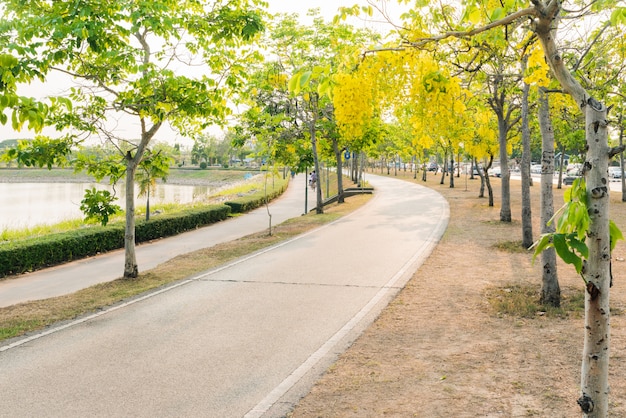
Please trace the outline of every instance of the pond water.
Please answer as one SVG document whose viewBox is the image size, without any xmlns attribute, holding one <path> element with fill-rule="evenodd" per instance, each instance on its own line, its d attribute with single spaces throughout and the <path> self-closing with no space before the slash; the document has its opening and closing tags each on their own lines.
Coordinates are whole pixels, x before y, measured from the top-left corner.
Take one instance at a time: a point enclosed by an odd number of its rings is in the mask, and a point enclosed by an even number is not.
<svg viewBox="0 0 626 418">
<path fill-rule="evenodd" d="M 107 189 L 114 193 L 108 185 L 81 183 L 0 183 L 0 230 L 22 228 L 45 224 L 53 224 L 67 219 L 84 218 L 80 208 L 80 203 L 84 195 L 84 190 L 95 186 L 98 189 Z M 209 192 L 209 186 L 192 186 L 164 184 L 158 184 L 155 192 L 151 192 L 150 199 L 151 206 L 160 203 L 190 203 L 204 200 Z M 115 203 L 124 208 L 124 193 L 123 188 L 117 187 L 115 192 L 118 199 Z M 145 207 L 146 197 L 136 198 L 136 208 Z"/>
</svg>

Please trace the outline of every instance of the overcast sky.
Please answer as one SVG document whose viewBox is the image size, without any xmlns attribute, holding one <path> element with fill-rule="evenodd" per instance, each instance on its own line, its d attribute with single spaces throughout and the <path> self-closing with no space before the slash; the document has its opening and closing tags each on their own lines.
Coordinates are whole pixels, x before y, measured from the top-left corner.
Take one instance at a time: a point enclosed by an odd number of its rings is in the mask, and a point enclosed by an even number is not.
<svg viewBox="0 0 626 418">
<path fill-rule="evenodd" d="M 268 11 L 273 14 L 280 13 L 297 13 L 300 17 L 303 23 L 310 23 L 306 15 L 309 9 L 314 8 L 319 8 L 322 15 L 326 21 L 331 21 L 338 11 L 339 7 L 349 7 L 356 4 L 361 5 L 367 5 L 366 0 L 318 0 L 310 1 L 288 0 L 266 0 L 269 5 Z M 25 96 L 29 96 L 42 97 L 46 95 L 57 95 L 71 87 L 71 81 L 65 82 L 52 82 L 56 77 L 52 76 L 45 85 L 35 82 L 29 86 L 23 86 L 18 90 L 18 94 Z M 8 125 L 0 125 L 0 140 L 18 138 L 30 138 L 34 135 L 31 131 L 25 130 L 18 132 L 13 131 L 10 125 L 10 117 Z M 163 138 L 165 132 L 157 134 L 157 138 Z M 360 20 L 353 20 L 351 23 L 355 25 L 359 24 Z M 390 5 L 398 5 L 394 0 L 389 0 Z M 48 131 L 43 133 L 53 136 L 53 131 Z M 172 136 L 168 128 L 166 136 Z M 137 127 L 131 129 L 134 135 Z M 186 143 L 189 141 L 181 141 Z"/>
</svg>

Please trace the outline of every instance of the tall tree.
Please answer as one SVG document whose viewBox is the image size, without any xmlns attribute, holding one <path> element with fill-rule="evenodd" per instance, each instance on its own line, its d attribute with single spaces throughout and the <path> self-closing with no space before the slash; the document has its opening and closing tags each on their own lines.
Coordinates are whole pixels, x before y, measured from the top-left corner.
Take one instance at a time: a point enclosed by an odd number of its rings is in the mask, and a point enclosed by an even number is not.
<svg viewBox="0 0 626 418">
<path fill-rule="evenodd" d="M 588 148 L 583 171 L 585 181 L 577 182 L 569 194 L 573 198 L 565 211 L 574 210 L 576 215 L 562 220 L 561 225 L 569 234 L 550 242 L 543 241 L 544 246 L 555 245 L 560 255 L 576 265 L 585 282 L 585 337 L 581 378 L 581 396 L 578 402 L 585 417 L 607 417 L 609 412 L 609 401 L 608 369 L 610 333 L 609 329 L 610 255 L 615 242 L 622 235 L 610 223 L 608 218 L 609 196 L 607 181 L 608 161 L 622 150 L 619 148 L 610 148 L 608 141 L 607 108 L 605 104 L 593 97 L 569 69 L 557 44 L 559 24 L 565 13 L 572 19 L 581 19 L 589 13 L 609 9 L 611 25 L 626 24 L 626 8 L 618 7 L 619 2 L 610 0 L 590 2 L 577 11 L 566 11 L 561 0 L 531 0 L 531 5 L 527 7 L 527 2 L 513 0 L 505 2 L 485 1 L 465 1 L 462 15 L 447 14 L 447 22 L 456 22 L 443 32 L 428 37 L 423 30 L 415 32 L 416 25 L 412 23 L 421 19 L 428 2 L 416 1 L 413 11 L 404 15 L 412 20 L 404 26 L 409 32 L 402 37 L 405 47 L 424 48 L 433 43 L 452 38 L 463 39 L 472 38 L 485 33 L 494 33 L 498 36 L 506 36 L 509 28 L 518 25 L 523 21 L 530 21 L 530 28 L 538 38 L 551 71 L 565 92 L 573 97 L 586 117 L 586 140 Z M 506 28 L 504 33 L 500 30 L 492 31 L 497 28 Z"/>
<path fill-rule="evenodd" d="M 245 47 L 263 27 L 256 0 L 215 0 L 210 2 L 162 0 L 119 2 L 76 0 L 60 0 L 52 2 L 27 2 L 10 0 L 4 3 L 6 21 L 1 36 L 12 41 L 3 45 L 5 51 L 17 54 L 22 61 L 37 69 L 39 77 L 44 78 L 53 71 L 67 75 L 78 83 L 69 97 L 74 104 L 71 112 L 66 112 L 50 121 L 58 130 L 67 128 L 104 138 L 117 146 L 125 168 L 126 188 L 125 278 L 137 277 L 138 269 L 135 253 L 135 219 L 134 186 L 135 174 L 150 144 L 166 122 L 188 136 L 208 124 L 221 122 L 228 113 L 227 99 L 247 75 L 242 57 L 253 58 Z M 134 119 L 137 132 L 127 135 L 117 130 L 114 122 L 126 118 Z M 191 72 L 191 65 L 201 64 L 201 74 Z M 75 142 L 77 136 L 67 135 L 64 140 L 67 144 Z"/>
</svg>

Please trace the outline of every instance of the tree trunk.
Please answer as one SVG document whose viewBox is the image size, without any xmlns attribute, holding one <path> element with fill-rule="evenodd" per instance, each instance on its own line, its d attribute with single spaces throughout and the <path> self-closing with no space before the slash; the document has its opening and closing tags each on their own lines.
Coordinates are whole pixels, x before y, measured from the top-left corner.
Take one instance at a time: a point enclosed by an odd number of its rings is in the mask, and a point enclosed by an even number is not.
<svg viewBox="0 0 626 418">
<path fill-rule="evenodd" d="M 511 222 L 512 220 L 510 200 L 510 173 L 508 167 L 507 138 L 507 121 L 500 115 L 498 115 L 499 136 L 501 181 L 501 196 L 502 204 L 501 202 L 500 221 L 503 222 Z"/>
<path fill-rule="evenodd" d="M 449 169 L 450 173 L 450 181 L 449 186 L 450 188 L 454 188 L 455 187 L 454 180 L 454 157 L 454 153 L 455 152 L 451 151 L 450 156 L 450 165 Z"/>
<path fill-rule="evenodd" d="M 342 171 L 343 173 L 342 156 L 342 152 L 339 148 L 337 138 L 333 138 L 332 140 L 334 153 L 336 158 L 337 170 L 338 203 L 344 203 L 345 201 L 343 187 L 343 178 Z"/>
<path fill-rule="evenodd" d="M 446 154 L 445 152 L 443 161 L 444 161 L 441 178 L 440 183 L 442 185 L 446 184 L 445 183 L 445 177 L 447 170 L 447 152 Z"/>
<path fill-rule="evenodd" d="M 150 220 L 150 189 L 151 187 L 149 186 L 146 193 L 147 193 L 146 204 L 146 209 L 145 220 L 148 221 Z"/>
<path fill-rule="evenodd" d="M 582 394 L 579 403 L 587 417 L 608 417 L 608 398 L 609 390 L 608 375 L 610 336 L 610 309 L 609 305 L 610 283 L 610 259 L 611 261 L 609 226 L 609 193 L 607 183 L 607 176 L 609 157 L 606 108 L 601 103 L 589 103 L 586 107 L 586 120 L 587 124 L 586 135 L 589 146 L 585 166 L 591 168 L 585 172 L 589 211 L 591 218 L 587 241 L 589 257 L 583 272 L 587 290 L 585 294 L 585 339 L 583 353 L 581 386 Z"/>
<path fill-rule="evenodd" d="M 494 200 L 493 191 L 490 181 L 488 173 L 488 171 L 491 167 L 493 162 L 493 157 L 494 156 L 490 155 L 488 163 L 484 166 L 484 169 L 482 173 L 482 177 L 480 178 L 484 179 L 484 181 L 488 191 L 488 206 L 493 208 L 494 204 Z"/>
<path fill-rule="evenodd" d="M 560 145 L 560 159 L 559 176 L 557 186 L 558 189 L 561 189 L 562 187 L 563 171 L 564 167 L 565 155 L 565 147 L 562 145 Z"/>
<path fill-rule="evenodd" d="M 522 220 L 522 244 L 524 248 L 529 248 L 533 245 L 532 215 L 530 189 L 530 162 L 531 158 L 530 141 L 529 116 L 528 101 L 530 86 L 526 83 L 523 84 L 522 105 L 522 144 L 523 148 L 521 165 L 522 201 L 522 210 L 521 214 Z M 526 63 L 526 57 L 522 64 L 522 73 L 525 73 Z"/>
<path fill-rule="evenodd" d="M 312 148 L 313 157 L 316 176 L 316 214 L 323 214 L 323 205 L 321 185 L 321 176 L 319 160 L 317 149 L 316 131 L 317 113 L 317 106 L 313 106 L 313 115 L 312 120 L 310 124 L 310 137 Z"/>
<path fill-rule="evenodd" d="M 477 197 L 485 197 L 485 170 L 481 170 L 479 166 L 478 168 L 478 163 L 476 163 L 476 170 L 478 173 L 478 177 L 480 177 L 480 192 Z"/>
<path fill-rule="evenodd" d="M 134 189 L 134 180 L 137 163 L 131 156 L 129 151 L 126 157 L 126 169 L 125 192 L 125 234 L 124 238 L 125 260 L 123 278 L 136 278 L 138 275 L 138 266 L 136 258 L 135 245 L 135 212 Z"/>
<path fill-rule="evenodd" d="M 542 45 L 546 59 L 553 73 L 565 91 L 580 105 L 586 116 L 586 131 L 587 155 L 584 166 L 590 223 L 587 235 L 588 259 L 583 268 L 583 275 L 586 284 L 585 303 L 585 336 L 581 375 L 581 396 L 578 401 L 585 418 L 607 418 L 609 401 L 608 371 L 610 339 L 610 312 L 609 308 L 610 272 L 609 195 L 607 178 L 609 154 L 606 107 L 591 97 L 575 79 L 567 69 L 552 34 L 556 30 L 561 2 L 551 2 L 549 10 L 534 22 L 535 30 Z"/>
<path fill-rule="evenodd" d="M 542 161 L 541 184 L 541 230 L 542 234 L 551 233 L 555 231 L 554 224 L 548 224 L 554 214 L 553 193 L 554 155 L 554 133 L 550 118 L 548 97 L 544 89 L 540 87 L 539 96 L 539 113 L 538 117 L 542 139 Z M 543 269 L 542 278 L 542 285 L 540 302 L 545 305 L 560 307 L 561 293 L 557 275 L 556 252 L 554 248 L 550 248 L 542 252 L 541 259 Z"/>
<path fill-rule="evenodd" d="M 622 199 L 621 197 L 622 202 L 626 202 L 626 180 L 624 174 L 624 168 L 625 164 L 624 157 L 624 150 L 620 154 L 620 172 L 621 176 L 620 177 L 621 181 Z M 620 115 L 619 120 L 619 128 L 620 132 L 619 141 L 620 146 L 623 146 L 624 127 L 623 126 L 622 115 Z"/>
</svg>

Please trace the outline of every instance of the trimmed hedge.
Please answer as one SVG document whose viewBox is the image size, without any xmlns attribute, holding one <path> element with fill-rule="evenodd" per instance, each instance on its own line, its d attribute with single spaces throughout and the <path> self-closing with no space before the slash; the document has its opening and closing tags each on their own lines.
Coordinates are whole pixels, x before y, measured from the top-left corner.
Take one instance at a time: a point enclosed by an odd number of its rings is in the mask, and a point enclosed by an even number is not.
<svg viewBox="0 0 626 418">
<path fill-rule="evenodd" d="M 22 273 L 94 255 L 100 252 L 104 252 L 124 247 L 124 229 L 122 224 L 110 226 L 106 228 L 99 226 L 23 240 L 8 243 L 0 245 L 0 277 Z"/>
<path fill-rule="evenodd" d="M 96 226 L 12 242 L 0 245 L 0 277 L 23 273 L 95 255 L 124 247 L 124 226 L 121 222 L 104 227 Z M 226 219 L 231 211 L 230 207 L 225 205 L 213 205 L 200 209 L 191 209 L 173 214 L 167 214 L 156 217 L 148 221 L 142 220 L 136 222 L 136 243 L 139 243 L 170 236 L 211 224 Z"/>
<path fill-rule="evenodd" d="M 24 273 L 92 256 L 124 247 L 124 223 L 115 223 L 105 227 L 93 226 L 77 230 L 0 244 L 0 277 Z M 221 205 L 212 205 L 201 208 L 188 209 L 171 214 L 163 214 L 150 219 L 149 221 L 137 220 L 135 231 L 136 236 L 135 241 L 139 243 L 175 235 L 224 220 L 232 213 L 244 213 L 263 205 L 266 200 L 263 192 L 258 192 L 251 195 L 241 197 Z M 284 193 L 287 182 L 285 182 L 267 195 L 270 201 Z"/>
<path fill-rule="evenodd" d="M 224 203 L 227 205 L 231 208 L 232 213 L 244 213 L 255 209 L 265 204 L 266 200 L 264 196 L 260 196 L 256 194 L 253 195 L 243 196 L 238 198 Z M 268 200 L 270 201 L 279 196 L 284 192 L 284 187 L 280 187 L 272 192 L 268 192 Z"/>
</svg>

